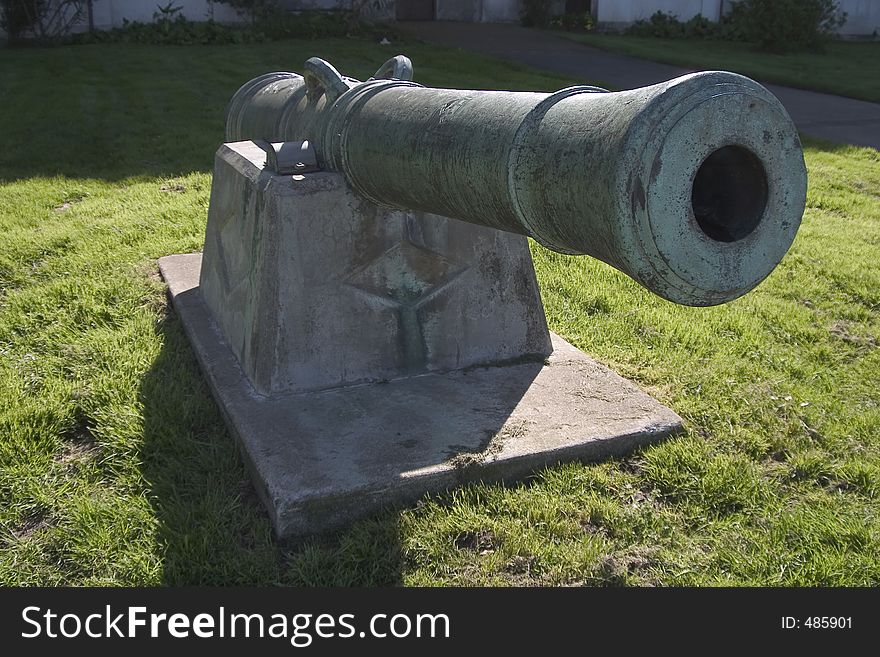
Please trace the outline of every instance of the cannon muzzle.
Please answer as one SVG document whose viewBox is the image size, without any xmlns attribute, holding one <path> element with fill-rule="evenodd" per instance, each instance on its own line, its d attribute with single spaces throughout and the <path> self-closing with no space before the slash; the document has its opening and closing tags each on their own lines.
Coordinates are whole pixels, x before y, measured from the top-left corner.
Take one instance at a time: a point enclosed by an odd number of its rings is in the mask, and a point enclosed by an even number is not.
<svg viewBox="0 0 880 657">
<path fill-rule="evenodd" d="M 226 140 L 310 141 L 323 168 L 342 172 L 354 190 L 381 206 L 438 214 L 528 236 L 556 252 L 594 256 L 618 269 L 663 298 L 686 305 L 705 306 L 727 302 L 751 290 L 773 270 L 792 244 L 805 207 L 806 173 L 800 141 L 790 117 L 776 97 L 751 79 L 727 72 L 700 72 L 644 88 L 611 93 L 591 86 L 574 86 L 552 93 L 432 89 L 411 82 L 412 69 L 408 59 L 398 55 L 364 83 L 340 75 L 331 65 L 317 58 L 307 60 L 303 75 L 273 72 L 248 82 L 234 95 L 227 113 Z"/>
</svg>

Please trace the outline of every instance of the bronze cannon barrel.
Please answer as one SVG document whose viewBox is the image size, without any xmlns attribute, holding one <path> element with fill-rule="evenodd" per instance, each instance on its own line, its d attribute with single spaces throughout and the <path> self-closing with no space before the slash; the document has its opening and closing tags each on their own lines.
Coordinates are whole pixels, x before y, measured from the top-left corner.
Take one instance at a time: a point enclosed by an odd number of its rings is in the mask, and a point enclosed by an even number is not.
<svg viewBox="0 0 880 657">
<path fill-rule="evenodd" d="M 363 83 L 344 77 L 323 60 L 309 59 L 303 73 L 271 73 L 246 83 L 232 98 L 227 114 L 226 140 L 310 141 L 323 168 L 342 172 L 355 191 L 383 206 L 428 212 L 526 235 L 561 253 L 590 255 L 612 265 L 662 297 L 678 303 L 703 306 L 727 302 L 751 290 L 775 268 L 794 240 L 805 206 L 806 172 L 799 138 L 790 117 L 775 96 L 749 78 L 726 72 L 700 72 L 648 87 L 614 93 L 587 86 L 568 87 L 552 94 L 427 88 L 409 81 L 412 69 L 406 57 L 398 56 L 382 67 L 376 77 Z"/>
</svg>

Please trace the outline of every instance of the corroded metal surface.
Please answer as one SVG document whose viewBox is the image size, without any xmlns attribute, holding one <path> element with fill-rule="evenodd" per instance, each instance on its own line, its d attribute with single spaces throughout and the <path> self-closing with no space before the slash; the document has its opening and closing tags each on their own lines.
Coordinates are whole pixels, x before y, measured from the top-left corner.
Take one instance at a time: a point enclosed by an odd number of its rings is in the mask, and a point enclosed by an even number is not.
<svg viewBox="0 0 880 657">
<path fill-rule="evenodd" d="M 553 94 L 427 88 L 409 81 L 413 68 L 401 55 L 382 66 L 376 77 L 363 83 L 342 76 L 330 65 L 314 57 L 305 64 L 304 77 L 293 73 L 269 73 L 245 84 L 233 97 L 227 115 L 227 140 L 262 139 L 273 141 L 310 140 L 322 167 L 343 173 L 356 192 L 383 206 L 434 213 L 529 236 L 551 249 L 565 253 L 591 255 L 614 266 L 663 298 L 689 305 L 713 305 L 734 299 L 753 288 L 775 268 L 794 240 L 805 206 L 806 174 L 800 142 L 787 112 L 773 95 L 753 80 L 729 72 L 698 72 L 646 88 L 610 93 L 587 86 L 567 88 Z"/>
</svg>

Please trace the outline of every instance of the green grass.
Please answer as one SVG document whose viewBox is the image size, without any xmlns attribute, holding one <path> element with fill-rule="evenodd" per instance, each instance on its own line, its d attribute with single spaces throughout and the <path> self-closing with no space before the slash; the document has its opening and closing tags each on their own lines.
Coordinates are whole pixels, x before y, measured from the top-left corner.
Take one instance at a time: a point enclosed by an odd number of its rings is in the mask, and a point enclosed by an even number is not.
<svg viewBox="0 0 880 657">
<path fill-rule="evenodd" d="M 697 70 L 728 70 L 762 81 L 856 98 L 880 103 L 880 42 L 832 42 L 824 53 L 775 54 L 757 51 L 752 44 L 735 42 L 691 39 L 672 39 L 559 32 L 562 36 L 605 50 Z"/>
<path fill-rule="evenodd" d="M 240 83 L 264 71 L 295 68 L 312 53 L 328 57 L 348 74 L 365 77 L 394 52 L 363 41 L 340 40 L 238 47 L 95 46 L 0 52 L 0 122 L 6 135 L 0 154 L 0 584 L 493 584 L 880 585 L 880 157 L 875 150 L 809 144 L 810 191 L 804 224 L 790 253 L 772 276 L 744 299 L 713 309 L 684 308 L 660 300 L 603 263 L 533 251 L 551 328 L 672 406 L 687 422 L 687 434 L 618 462 L 553 468 L 516 487 L 476 485 L 359 523 L 346 532 L 296 545 L 278 546 L 156 273 L 158 256 L 201 249 L 214 151 L 221 140 L 224 105 Z M 395 46 L 413 57 L 418 79 L 428 84 L 553 90 L 572 81 L 418 43 Z"/>
</svg>

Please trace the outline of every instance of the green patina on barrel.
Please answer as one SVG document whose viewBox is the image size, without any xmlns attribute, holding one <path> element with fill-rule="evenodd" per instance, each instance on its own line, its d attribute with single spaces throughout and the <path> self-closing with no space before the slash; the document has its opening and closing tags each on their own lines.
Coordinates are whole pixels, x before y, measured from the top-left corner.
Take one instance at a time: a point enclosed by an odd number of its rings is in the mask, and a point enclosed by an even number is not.
<svg viewBox="0 0 880 657">
<path fill-rule="evenodd" d="M 272 141 L 309 140 L 323 168 L 342 172 L 356 192 L 383 206 L 433 213 L 528 236 L 561 253 L 589 255 L 607 262 L 662 297 L 685 305 L 706 306 L 731 301 L 752 289 L 774 269 L 794 241 L 806 203 L 806 171 L 797 131 L 781 103 L 760 84 L 729 72 L 700 72 L 639 89 L 612 93 L 589 86 L 570 87 L 552 94 L 427 88 L 410 81 L 412 70 L 409 60 L 400 55 L 383 65 L 376 77 L 363 83 L 340 75 L 330 64 L 316 58 L 307 61 L 303 73 L 270 73 L 248 82 L 234 95 L 227 113 L 226 140 L 262 139 Z"/>
</svg>

